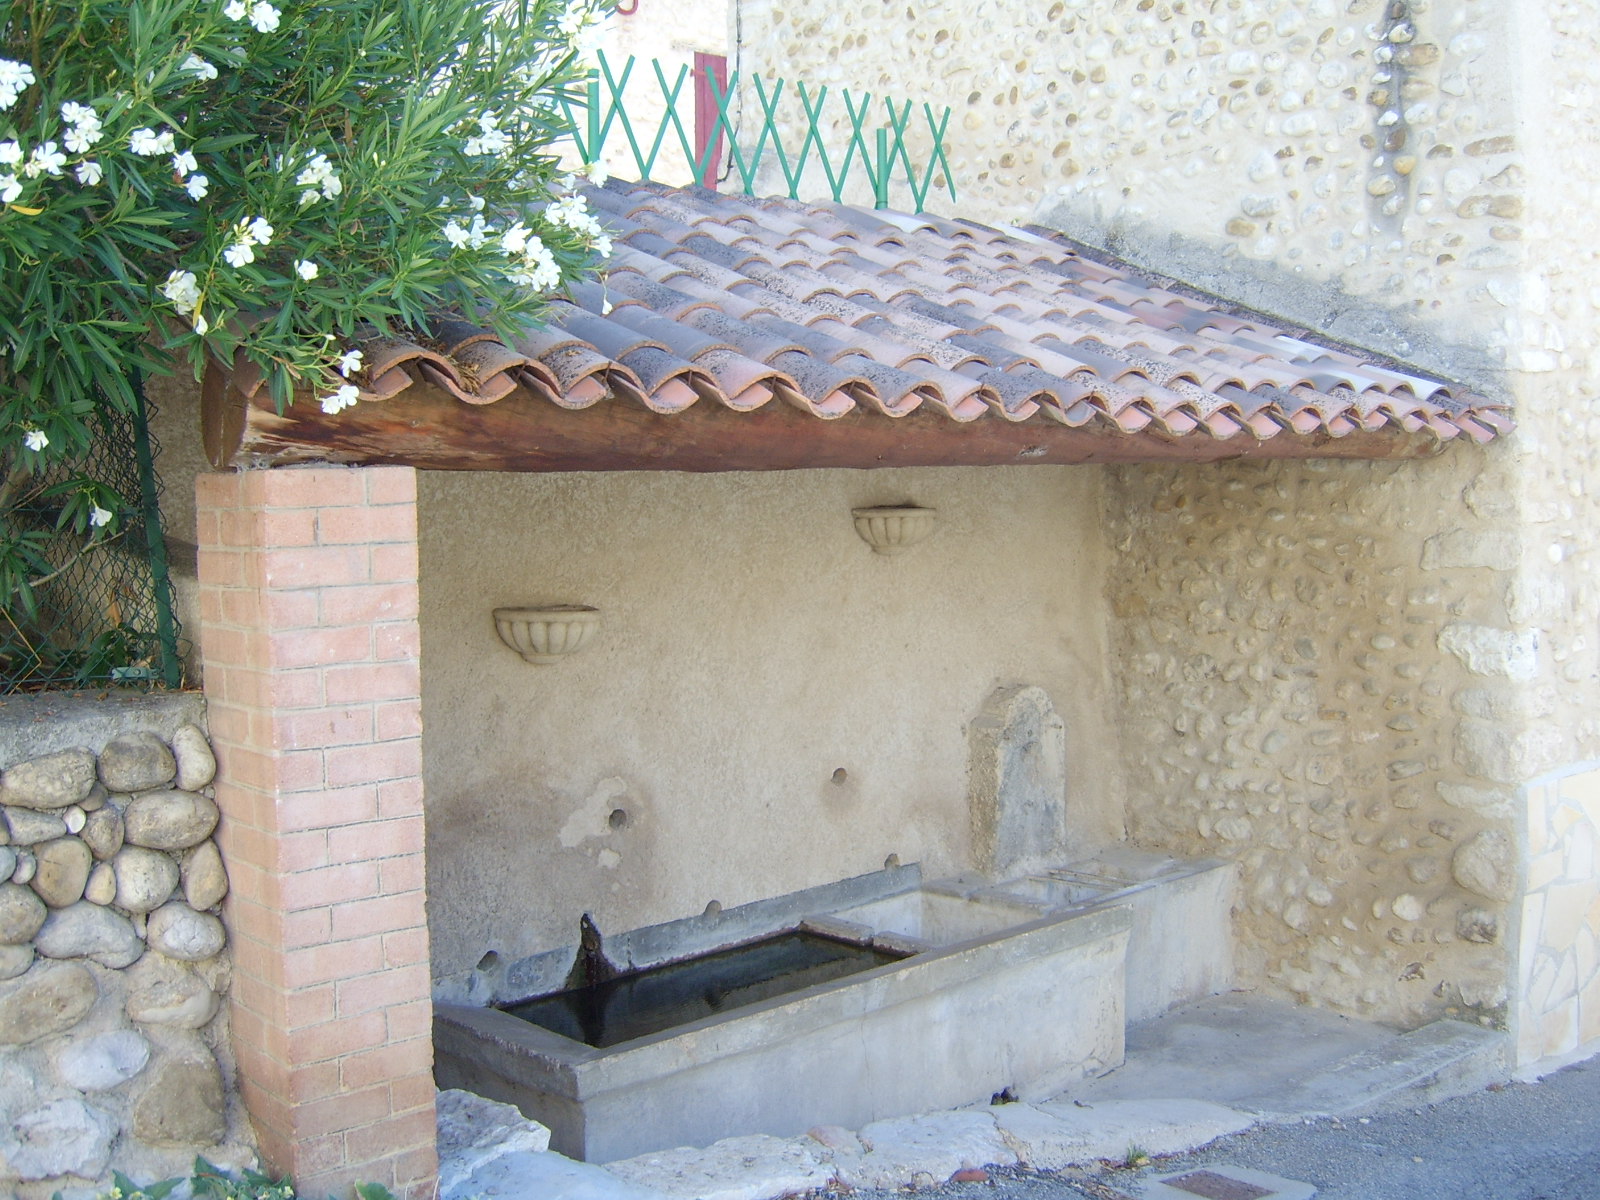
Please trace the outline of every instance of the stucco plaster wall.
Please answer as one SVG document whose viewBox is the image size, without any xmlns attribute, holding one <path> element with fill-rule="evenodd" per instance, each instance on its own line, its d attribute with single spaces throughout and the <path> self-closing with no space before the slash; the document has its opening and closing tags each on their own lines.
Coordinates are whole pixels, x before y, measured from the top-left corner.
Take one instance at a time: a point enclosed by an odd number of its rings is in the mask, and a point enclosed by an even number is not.
<svg viewBox="0 0 1600 1200">
<path fill-rule="evenodd" d="M 1098 472 L 1033 468 L 743 474 L 422 475 L 420 494 L 424 722 L 430 918 L 436 979 L 471 969 L 489 949 L 508 960 L 576 943 L 580 914 L 590 911 L 604 932 L 615 932 L 764 898 L 882 868 L 889 854 L 938 874 L 968 865 L 967 726 L 996 687 L 1024 682 L 1045 688 L 1067 724 L 1069 825 L 1074 847 L 1089 852 L 1123 834 L 1103 611 L 1104 545 L 1099 529 Z M 531 667 L 498 642 L 489 611 L 497 605 L 587 602 L 603 612 L 598 638 L 567 662 Z M 853 530 L 851 507 L 910 501 L 939 509 L 942 525 L 930 539 L 898 557 L 875 556 Z"/>
</svg>

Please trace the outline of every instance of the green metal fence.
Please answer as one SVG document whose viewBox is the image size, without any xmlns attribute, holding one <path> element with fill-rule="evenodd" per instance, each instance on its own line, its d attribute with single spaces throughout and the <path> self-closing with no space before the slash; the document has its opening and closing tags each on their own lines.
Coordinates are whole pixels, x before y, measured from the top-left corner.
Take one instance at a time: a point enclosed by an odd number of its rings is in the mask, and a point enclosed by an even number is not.
<svg viewBox="0 0 1600 1200">
<path fill-rule="evenodd" d="M 632 56 L 617 71 L 602 51 L 580 102 L 563 101 L 577 155 L 586 164 L 602 160 L 616 132 L 624 137 L 639 180 L 653 179 L 665 145 L 680 148 L 696 184 L 715 187 L 722 173 L 721 155 L 726 142 L 727 180 L 748 195 L 756 194 L 758 170 L 770 152 L 789 197 L 798 200 L 806 171 L 818 166 L 834 202 L 840 202 L 854 170 L 862 172 L 878 208 L 886 208 L 896 175 L 908 188 L 917 212 L 936 185 L 956 195 L 943 141 L 952 111 L 889 97 L 842 89 L 835 93 L 826 84 L 814 90 L 799 81 L 791 91 L 785 78 L 769 81 L 756 74 L 747 75 L 741 105 L 740 72 L 734 71 L 725 82 L 708 67 L 696 72 L 681 63 L 674 72 L 657 60 L 650 60 L 650 73 L 666 109 L 655 128 L 636 128 L 626 103 L 629 85 L 648 90 L 652 82 Z M 683 111 L 698 94 L 715 115 L 707 128 L 686 127 Z M 797 149 L 793 131 L 805 129 Z M 837 96 L 844 110 L 829 104 Z"/>
<path fill-rule="evenodd" d="M 138 409 L 118 415 L 101 409 L 91 448 L 85 459 L 57 466 L 29 492 L 34 497 L 4 514 L 18 535 L 37 534 L 51 569 L 35 584 L 33 609 L 13 602 L 0 609 L 0 693 L 58 688 L 81 688 L 105 686 L 178 687 L 182 682 L 182 646 L 173 608 L 159 508 L 161 485 L 153 464 L 160 448 L 148 429 L 150 409 L 141 395 Z M 120 519 L 112 536 L 88 542 L 72 529 L 58 530 L 59 501 L 39 496 L 52 483 L 85 476 L 111 488 L 120 499 Z"/>
</svg>

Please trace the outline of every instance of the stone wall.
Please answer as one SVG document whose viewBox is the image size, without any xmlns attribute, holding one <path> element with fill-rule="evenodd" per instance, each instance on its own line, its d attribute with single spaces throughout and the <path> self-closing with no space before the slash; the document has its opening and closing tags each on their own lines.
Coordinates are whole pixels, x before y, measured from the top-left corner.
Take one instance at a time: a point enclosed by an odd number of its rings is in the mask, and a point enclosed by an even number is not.
<svg viewBox="0 0 1600 1200">
<path fill-rule="evenodd" d="M 748 0 L 740 9 L 747 68 L 858 90 L 882 89 L 954 109 L 947 142 L 958 199 L 935 191 L 929 208 L 985 221 L 1039 221 L 1190 283 L 1297 316 L 1323 330 L 1437 363 L 1446 348 L 1454 371 L 1483 374 L 1521 350 L 1516 275 L 1523 258 L 1527 168 L 1516 88 L 1505 85 L 1521 68 L 1523 5 L 1483 0 L 1150 0 L 927 0 L 911 5 L 837 6 L 826 0 Z M 897 186 L 892 202 L 905 207 L 910 192 Z"/>
<path fill-rule="evenodd" d="M 187 1173 L 197 1153 L 228 1167 L 254 1164 L 251 1134 L 236 1100 L 226 1010 L 218 1001 L 230 986 L 230 958 L 218 909 L 229 883 L 212 833 L 219 818 L 211 784 L 217 767 L 199 719 L 198 696 L 127 699 L 9 698 L 0 708 L 0 833 L 0 1040 L 0 1187 L 25 1200 L 43 1200 L 61 1189 L 109 1188 L 113 1167 L 143 1182 Z"/>
<path fill-rule="evenodd" d="M 1440 459 L 1418 464 L 1360 463 L 1121 469 L 1114 475 L 1108 511 L 1117 549 L 1111 591 L 1125 724 L 1123 745 L 1133 839 L 1182 852 L 1236 858 L 1241 865 L 1240 966 L 1244 979 L 1369 1017 L 1413 1026 L 1440 1014 L 1503 1020 L 1515 885 L 1517 733 L 1513 680 L 1526 667 L 1525 646 L 1503 630 L 1508 563 L 1496 533 L 1463 535 L 1458 523 L 1487 455 L 1460 448 Z M 1423 489 L 1434 497 L 1428 510 L 1414 502 Z"/>
</svg>

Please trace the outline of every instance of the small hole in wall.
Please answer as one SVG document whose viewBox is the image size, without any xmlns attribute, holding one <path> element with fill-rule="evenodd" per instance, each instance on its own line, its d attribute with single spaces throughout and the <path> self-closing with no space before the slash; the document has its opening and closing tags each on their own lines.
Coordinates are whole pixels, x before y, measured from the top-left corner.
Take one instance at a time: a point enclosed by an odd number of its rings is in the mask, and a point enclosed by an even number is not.
<svg viewBox="0 0 1600 1200">
<path fill-rule="evenodd" d="M 902 864 L 898 853 L 890 853 L 884 861 L 884 868 L 887 869 L 897 868 Z"/>
<path fill-rule="evenodd" d="M 611 811 L 608 817 L 608 825 L 613 830 L 620 830 L 626 828 L 631 822 L 630 814 L 624 809 L 616 808 Z"/>
<path fill-rule="evenodd" d="M 831 778 L 833 783 L 837 785 L 845 783 L 848 778 L 848 773 L 844 767 L 838 767 L 832 773 Z"/>
<path fill-rule="evenodd" d="M 704 915 L 709 916 L 716 916 L 723 910 L 719 900 L 713 899 L 706 904 L 704 911 Z"/>
<path fill-rule="evenodd" d="M 495 970 L 500 964 L 500 955 L 495 951 L 491 950 L 484 954 L 477 964 L 476 969 L 480 972 L 489 972 Z"/>
</svg>

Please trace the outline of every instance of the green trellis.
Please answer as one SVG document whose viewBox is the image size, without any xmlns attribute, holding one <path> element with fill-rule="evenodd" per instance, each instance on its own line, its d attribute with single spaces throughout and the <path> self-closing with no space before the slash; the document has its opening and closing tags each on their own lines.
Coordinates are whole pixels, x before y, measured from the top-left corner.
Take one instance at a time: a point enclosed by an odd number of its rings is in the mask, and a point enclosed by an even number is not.
<svg viewBox="0 0 1600 1200">
<path fill-rule="evenodd" d="M 735 181 L 746 195 L 754 195 L 758 168 L 769 150 L 777 161 L 790 199 L 798 199 L 802 178 L 810 165 L 820 165 L 833 201 L 840 202 L 852 172 L 858 167 L 865 176 L 878 208 L 888 207 L 890 186 L 898 170 L 919 212 L 936 183 L 956 195 L 943 141 L 952 111 L 948 106 L 938 115 L 931 104 L 881 97 L 876 108 L 873 93 L 831 92 L 827 84 L 813 91 L 801 80 L 788 95 L 797 97 L 806 133 L 798 149 L 784 141 L 782 114 L 787 81 L 780 77 L 771 83 L 755 73 L 746 77 L 753 97 L 752 134 L 741 134 L 735 105 L 741 74 L 735 70 L 724 85 L 708 67 L 702 72 L 717 115 L 699 151 L 678 110 L 692 76 L 689 66 L 680 64 L 672 78 L 659 60 L 649 60 L 666 111 L 655 131 L 636 131 L 624 100 L 639 60 L 629 56 L 618 72 L 602 51 L 581 99 L 562 101 L 578 156 L 585 164 L 600 160 L 613 133 L 620 128 L 641 180 L 651 180 L 663 147 L 673 135 L 699 186 L 715 183 L 719 143 L 723 138 Z M 830 145 L 824 131 L 830 129 L 829 102 L 836 93 L 843 101 L 844 146 Z"/>
</svg>

